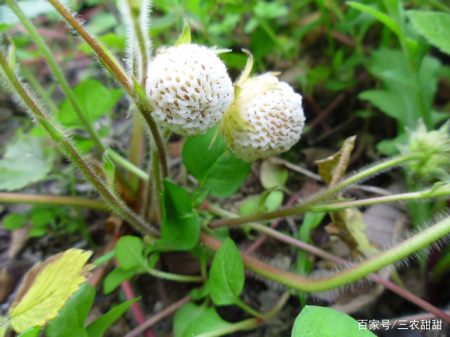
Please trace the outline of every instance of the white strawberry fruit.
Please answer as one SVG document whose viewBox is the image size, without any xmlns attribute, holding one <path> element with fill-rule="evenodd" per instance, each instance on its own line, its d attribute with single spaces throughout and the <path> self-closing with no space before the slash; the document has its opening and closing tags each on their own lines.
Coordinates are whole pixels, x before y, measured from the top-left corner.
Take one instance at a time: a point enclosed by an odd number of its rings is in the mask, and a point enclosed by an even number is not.
<svg viewBox="0 0 450 337">
<path fill-rule="evenodd" d="M 223 115 L 230 105 L 234 97 L 234 91 L 232 83 L 224 64 L 219 58 L 216 51 L 207 47 L 194 44 L 183 44 L 163 49 L 153 60 L 149 66 L 147 90 L 153 110 L 152 114 L 156 122 L 176 133 L 183 135 L 198 135 L 204 133 L 219 122 Z"/>
<path fill-rule="evenodd" d="M 281 81 L 272 74 L 268 73 L 254 77 L 245 80 L 237 86 L 235 100 L 224 116 L 222 124 L 222 130 L 229 145 L 238 157 L 246 161 L 253 161 L 257 159 L 264 158 L 287 151 L 299 140 L 304 126 L 305 120 L 302 104 L 302 97 L 294 91 L 290 85 Z"/>
</svg>

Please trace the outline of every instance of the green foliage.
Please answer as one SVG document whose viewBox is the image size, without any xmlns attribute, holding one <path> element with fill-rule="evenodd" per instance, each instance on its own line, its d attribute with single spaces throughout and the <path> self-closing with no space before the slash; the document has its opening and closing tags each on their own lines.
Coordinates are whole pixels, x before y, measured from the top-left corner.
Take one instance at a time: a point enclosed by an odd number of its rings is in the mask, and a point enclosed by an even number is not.
<svg viewBox="0 0 450 337">
<path fill-rule="evenodd" d="M 187 337 L 196 336 L 202 333 L 210 332 L 211 333 L 217 330 L 230 326 L 230 324 L 222 319 L 217 313 L 214 308 L 207 307 L 204 305 L 199 306 L 192 303 L 187 303 L 177 311 L 174 317 L 174 337 Z"/>
<path fill-rule="evenodd" d="M 236 192 L 245 180 L 250 170 L 250 164 L 246 163 L 239 159 L 226 148 L 225 142 L 222 136 L 217 134 L 217 130 L 213 129 L 203 135 L 189 138 L 184 145 L 182 154 L 184 164 L 190 173 L 199 181 L 200 187 L 205 188 L 214 196 L 225 197 L 229 196 Z"/>
<path fill-rule="evenodd" d="M 27 218 L 24 214 L 17 213 L 13 213 L 7 215 L 3 218 L 2 225 L 5 230 L 15 230 L 20 228 L 24 226 L 26 222 Z"/>
<path fill-rule="evenodd" d="M 26 15 L 31 18 L 35 17 L 39 15 L 54 12 L 53 8 L 47 1 L 43 0 L 20 0 L 22 1 L 17 1 Z M 7 5 L 0 5 L 0 22 L 3 24 L 14 24 L 20 21 L 18 19 L 14 14 Z M 67 0 L 63 0 L 62 3 L 67 3 Z"/>
<path fill-rule="evenodd" d="M 292 331 L 291 337 L 315 337 L 319 336 L 324 337 L 375 337 L 375 335 L 368 330 L 360 329 L 357 321 L 345 314 L 330 308 L 314 306 L 306 306 L 296 318 Z"/>
<path fill-rule="evenodd" d="M 25 134 L 19 133 L 13 141 L 8 144 L 2 159 L 0 159 L 0 190 L 13 191 L 21 189 L 46 178 L 53 166 L 53 162 L 55 157 L 54 149 L 48 146 L 45 139 Z"/>
<path fill-rule="evenodd" d="M 20 334 L 18 337 L 38 337 L 40 333 L 40 329 L 37 327 L 33 328 L 32 328 Z"/>
<path fill-rule="evenodd" d="M 441 12 L 410 10 L 408 14 L 414 26 L 419 33 L 426 38 L 429 43 L 445 52 L 445 53 L 450 54 L 450 43 L 449 39 L 450 31 L 450 14 Z"/>
<path fill-rule="evenodd" d="M 198 241 L 200 233 L 200 224 L 197 212 L 193 210 L 191 197 L 188 192 L 181 187 L 165 179 L 164 184 L 163 200 L 164 206 L 162 229 L 162 240 L 157 243 L 158 249 L 167 250 L 189 250 L 195 247 Z"/>
<path fill-rule="evenodd" d="M 141 238 L 134 236 L 122 236 L 117 242 L 115 250 L 115 256 L 118 262 L 118 267 L 108 274 L 104 281 L 103 287 L 104 293 L 109 293 L 116 289 L 122 282 L 131 278 L 136 275 L 144 273 L 155 266 L 159 258 L 159 254 L 153 254 L 153 248 L 149 246 L 145 246 Z"/>
<path fill-rule="evenodd" d="M 86 117 L 91 123 L 94 122 L 101 117 L 109 115 L 112 113 L 113 108 L 121 98 L 123 94 L 120 89 L 114 89 L 105 87 L 101 82 L 93 79 L 86 79 L 78 84 L 73 91 Z M 78 118 L 74 109 L 69 100 L 66 99 L 62 104 L 59 112 L 56 118 L 65 126 L 71 128 L 82 128 L 82 124 Z"/>
<path fill-rule="evenodd" d="M 239 251 L 233 241 L 229 238 L 224 241 L 222 245 L 215 255 L 211 265 L 209 281 L 211 298 L 216 305 L 230 305 L 235 303 L 239 300 L 239 296 L 243 289 L 245 280 L 244 269 L 243 263 Z"/>
<path fill-rule="evenodd" d="M 433 125 L 439 120 L 439 116 L 436 112 L 432 112 L 432 105 L 436 91 L 439 73 L 441 66 L 440 62 L 436 59 L 427 55 L 423 60 L 416 76 L 412 74 L 410 68 L 405 60 L 403 52 L 396 50 L 381 48 L 373 53 L 369 63 L 369 70 L 372 75 L 380 79 L 384 85 L 384 89 L 373 89 L 362 92 L 359 97 L 370 102 L 387 115 L 397 120 L 399 133 L 401 137 L 396 139 L 388 144 L 386 140 L 377 148 L 387 154 L 391 155 L 399 151 L 400 142 L 405 140 L 404 132 L 405 128 L 415 129 L 422 116 L 421 109 L 423 109 L 432 115 Z M 417 102 L 417 92 L 421 91 L 422 105 Z"/>
<path fill-rule="evenodd" d="M 95 290 L 92 286 L 85 285 L 74 295 L 59 313 L 58 317 L 50 322 L 46 329 L 46 337 L 102 337 L 110 326 L 126 312 L 131 305 L 137 301 L 137 299 L 124 302 L 114 307 L 88 325 L 86 323 L 88 316 L 94 302 L 95 294 Z"/>
</svg>

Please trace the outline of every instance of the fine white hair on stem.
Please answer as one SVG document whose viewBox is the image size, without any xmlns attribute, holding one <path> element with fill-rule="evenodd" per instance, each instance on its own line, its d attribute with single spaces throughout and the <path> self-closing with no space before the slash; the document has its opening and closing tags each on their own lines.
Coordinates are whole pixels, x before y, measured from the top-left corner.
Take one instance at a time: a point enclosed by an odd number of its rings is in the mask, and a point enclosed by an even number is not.
<svg viewBox="0 0 450 337">
<path fill-rule="evenodd" d="M 144 0 L 140 1 L 140 7 L 138 13 L 139 17 L 134 17 L 131 11 L 129 0 L 120 0 L 118 3 L 118 7 L 123 16 L 127 33 L 127 37 L 126 64 L 128 73 L 136 76 L 139 81 L 143 81 L 146 75 L 145 70 L 151 55 L 151 41 L 148 37 L 150 25 L 151 1 L 149 0 Z M 138 36 L 139 33 L 142 36 Z"/>
</svg>

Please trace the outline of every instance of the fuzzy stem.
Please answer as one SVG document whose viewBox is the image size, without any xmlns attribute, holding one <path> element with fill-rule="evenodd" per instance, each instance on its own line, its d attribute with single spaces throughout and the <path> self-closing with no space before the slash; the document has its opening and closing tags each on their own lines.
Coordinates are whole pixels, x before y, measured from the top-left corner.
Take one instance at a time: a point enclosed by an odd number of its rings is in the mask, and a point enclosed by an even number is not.
<svg viewBox="0 0 450 337">
<path fill-rule="evenodd" d="M 326 200 L 349 186 L 374 175 L 406 162 L 417 158 L 417 154 L 403 154 L 405 155 L 400 155 L 367 168 L 355 174 L 335 185 L 331 186 L 324 190 L 314 195 L 298 206 L 274 211 L 239 217 L 234 219 L 225 219 L 213 221 L 209 226 L 213 228 L 227 226 L 236 226 L 251 222 L 271 220 L 277 218 L 302 214 L 314 205 L 321 201 Z"/>
<path fill-rule="evenodd" d="M 324 278 L 315 280 L 306 278 L 283 270 L 278 269 L 244 253 L 241 253 L 244 263 L 248 269 L 268 279 L 278 282 L 294 289 L 306 292 L 318 292 L 333 289 L 354 282 L 399 260 L 426 247 L 432 243 L 444 237 L 450 233 L 450 216 L 446 218 L 394 247 L 344 271 L 339 272 L 328 278 Z M 201 237 L 202 242 L 211 249 L 216 250 L 220 248 L 221 243 L 215 239 L 203 233 Z"/>
<path fill-rule="evenodd" d="M 272 228 L 256 223 L 250 223 L 248 226 L 253 229 L 262 233 L 265 235 L 315 255 L 342 265 L 350 266 L 351 263 L 335 255 L 322 250 L 314 246 L 294 238 L 275 230 Z M 398 286 L 390 281 L 376 275 L 372 274 L 367 277 L 373 281 L 383 286 L 421 308 L 450 323 L 450 316 L 443 311 L 405 289 Z M 221 209 L 215 206 L 208 205 L 208 209 L 219 216 L 230 217 L 236 217 L 236 214 L 226 211 L 221 212 Z M 248 248 L 246 253 L 249 253 Z"/>
<path fill-rule="evenodd" d="M 160 158 L 163 173 L 163 177 L 167 176 L 168 170 L 166 154 L 164 144 L 158 128 L 151 114 L 152 110 L 148 101 L 143 93 L 144 91 L 140 84 L 130 80 L 124 69 L 106 48 L 86 30 L 68 9 L 58 0 L 48 0 L 51 5 L 56 9 L 65 20 L 81 37 L 94 51 L 106 68 L 116 79 L 122 86 L 131 98 L 144 118 L 150 129 L 153 138 L 158 150 L 158 154 Z"/>
<path fill-rule="evenodd" d="M 47 0 L 60 14 L 66 21 L 81 37 L 94 51 L 98 56 L 101 62 L 104 63 L 109 72 L 114 76 L 127 92 L 131 96 L 133 96 L 133 86 L 126 73 L 119 63 L 103 45 L 88 32 L 84 29 L 82 25 L 74 16 L 59 0 Z"/>
<path fill-rule="evenodd" d="M 0 66 L 9 83 L 19 98 L 28 109 L 35 119 L 47 132 L 53 140 L 57 143 L 61 150 L 80 170 L 89 182 L 95 187 L 98 192 L 105 200 L 114 212 L 132 225 L 137 230 L 143 233 L 148 233 L 154 235 L 159 235 L 158 231 L 153 228 L 135 213 L 117 196 L 112 192 L 94 170 L 84 159 L 61 128 L 44 112 L 20 80 L 16 76 L 14 72 L 10 67 L 4 54 L 0 52 Z"/>
<path fill-rule="evenodd" d="M 95 200 L 78 197 L 66 196 L 42 195 L 35 195 L 16 193 L 4 193 L 0 192 L 0 203 L 19 203 L 36 204 L 53 205 L 57 205 L 79 207 L 83 207 L 100 210 L 109 210 L 109 207 L 103 201 L 99 200 Z"/>
<path fill-rule="evenodd" d="M 194 283 L 203 282 L 206 280 L 201 276 L 189 275 L 185 275 L 170 273 L 162 271 L 152 268 L 146 268 L 146 272 L 151 275 L 162 279 L 171 281 L 180 282 L 185 282 Z"/>
<path fill-rule="evenodd" d="M 377 197 L 358 200 L 347 201 L 331 203 L 321 205 L 313 206 L 308 211 L 317 212 L 332 212 L 347 208 L 367 206 L 378 204 L 395 202 L 425 199 L 445 197 L 450 195 L 450 184 L 444 188 L 432 188 L 421 191 L 415 192 L 406 193 L 394 195 Z"/>
<path fill-rule="evenodd" d="M 101 139 L 99 135 L 86 117 L 85 111 L 81 107 L 78 100 L 67 81 L 63 73 L 50 49 L 32 22 L 21 9 L 15 0 L 5 0 L 8 5 L 14 12 L 30 35 L 31 39 L 35 42 L 37 46 L 46 60 L 56 80 L 61 86 L 64 93 L 67 97 L 81 123 L 85 128 L 96 145 L 100 153 L 104 153 L 105 147 L 102 143 Z"/>
<path fill-rule="evenodd" d="M 137 177 L 145 181 L 149 181 L 149 177 L 148 174 L 128 160 L 124 158 L 116 152 L 108 148 L 107 152 L 108 154 L 115 163 L 128 171 Z"/>
<path fill-rule="evenodd" d="M 142 4 L 142 0 L 139 4 L 139 8 L 134 7 L 132 0 L 125 0 L 128 11 L 129 12 L 125 14 L 129 14 L 131 23 L 130 28 L 134 33 L 138 50 L 135 52 L 139 53 L 139 61 L 137 65 L 140 67 L 140 79 L 139 77 L 140 82 L 143 87 L 145 86 L 149 57 L 148 43 L 146 43 L 143 30 L 140 24 L 139 19 L 140 16 L 144 14 L 141 13 Z M 134 45 L 130 46 L 134 49 L 135 47 Z"/>
<path fill-rule="evenodd" d="M 234 323 L 233 323 L 222 328 L 217 329 L 197 335 L 196 337 L 217 337 L 234 333 L 240 331 L 246 331 L 255 329 L 263 323 L 263 321 L 259 319 L 248 319 L 240 322 Z"/>
<path fill-rule="evenodd" d="M 267 321 L 278 314 L 280 310 L 284 307 L 290 296 L 290 292 L 285 292 L 279 299 L 275 304 L 272 309 L 265 313 L 261 314 L 259 318 L 248 319 L 240 322 L 234 323 L 223 328 L 204 333 L 197 336 L 198 337 L 210 337 L 221 336 L 233 333 L 234 332 L 251 330 L 256 328 L 262 325 Z"/>
</svg>

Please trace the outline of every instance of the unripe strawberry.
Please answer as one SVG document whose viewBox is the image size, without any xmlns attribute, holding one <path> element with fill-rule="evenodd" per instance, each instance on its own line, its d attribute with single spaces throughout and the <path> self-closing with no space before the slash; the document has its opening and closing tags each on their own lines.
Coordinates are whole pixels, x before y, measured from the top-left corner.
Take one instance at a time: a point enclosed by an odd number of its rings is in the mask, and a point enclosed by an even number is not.
<svg viewBox="0 0 450 337">
<path fill-rule="evenodd" d="M 302 97 L 293 90 L 287 83 L 280 81 L 272 74 L 268 73 L 244 80 L 237 88 L 236 93 L 237 97 L 225 115 L 222 125 L 225 138 L 237 156 L 246 161 L 253 161 L 260 158 L 264 158 L 287 151 L 300 139 L 305 120 L 302 104 Z"/>
<path fill-rule="evenodd" d="M 196 135 L 204 133 L 219 122 L 233 100 L 234 92 L 232 83 L 225 66 L 217 55 L 216 51 L 203 46 L 192 44 L 183 44 L 163 49 L 154 59 L 149 66 L 147 89 L 153 109 L 153 116 L 157 122 L 176 133 L 184 135 Z"/>
</svg>

